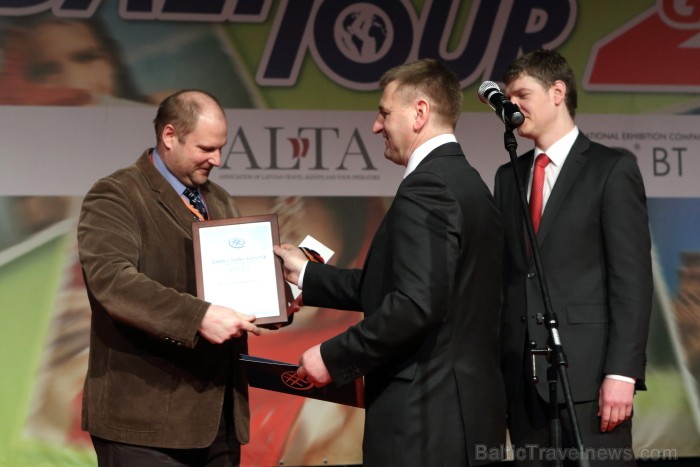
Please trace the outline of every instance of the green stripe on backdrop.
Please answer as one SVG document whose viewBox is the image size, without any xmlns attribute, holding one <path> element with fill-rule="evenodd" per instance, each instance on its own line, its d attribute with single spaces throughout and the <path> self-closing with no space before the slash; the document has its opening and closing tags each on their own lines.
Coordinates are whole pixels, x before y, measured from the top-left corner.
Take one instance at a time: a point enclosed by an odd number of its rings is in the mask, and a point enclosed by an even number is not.
<svg viewBox="0 0 700 467">
<path fill-rule="evenodd" d="M 17 257 L 0 267 L 0 295 L 3 299 L 0 316 L 0 340 L 2 347 L 0 354 L 0 367 L 2 371 L 0 382 L 0 467 L 83 466 L 95 465 L 94 454 L 91 450 L 78 451 L 59 446 L 53 446 L 28 440 L 24 434 L 24 426 L 31 408 L 31 399 L 41 362 L 41 353 L 46 340 L 46 333 L 51 317 L 51 313 L 66 258 L 65 246 L 66 240 L 72 233 L 59 236 Z"/>
</svg>

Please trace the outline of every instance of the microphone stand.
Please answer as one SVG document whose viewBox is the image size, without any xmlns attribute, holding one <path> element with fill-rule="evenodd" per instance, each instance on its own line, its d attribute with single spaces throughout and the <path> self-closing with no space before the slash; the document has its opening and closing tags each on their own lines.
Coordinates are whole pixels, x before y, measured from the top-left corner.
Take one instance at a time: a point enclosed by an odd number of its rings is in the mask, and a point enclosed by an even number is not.
<svg viewBox="0 0 700 467">
<path fill-rule="evenodd" d="M 533 384 L 538 382 L 535 370 L 535 356 L 540 355 L 546 356 L 548 363 L 547 376 L 549 387 L 550 435 L 550 446 L 555 449 L 553 465 L 559 467 L 563 465 L 561 430 L 561 423 L 558 413 L 558 402 L 557 377 L 561 378 L 563 394 L 572 425 L 576 446 L 578 450 L 578 467 L 588 467 L 589 463 L 585 453 L 579 425 L 573 402 L 573 398 L 567 372 L 568 361 L 561 342 L 558 327 L 558 319 L 553 309 L 546 283 L 544 271 L 541 262 L 540 252 L 529 211 L 529 207 L 526 195 L 516 168 L 517 152 L 517 142 L 513 133 L 513 127 L 503 118 L 506 128 L 504 135 L 504 145 L 509 154 L 517 190 L 519 194 L 520 202 L 530 244 L 545 310 L 545 315 L 538 314 L 537 319 L 538 324 L 544 324 L 548 330 L 548 341 L 546 347 L 537 349 L 537 342 L 530 341 L 530 351 L 532 358 Z"/>
</svg>

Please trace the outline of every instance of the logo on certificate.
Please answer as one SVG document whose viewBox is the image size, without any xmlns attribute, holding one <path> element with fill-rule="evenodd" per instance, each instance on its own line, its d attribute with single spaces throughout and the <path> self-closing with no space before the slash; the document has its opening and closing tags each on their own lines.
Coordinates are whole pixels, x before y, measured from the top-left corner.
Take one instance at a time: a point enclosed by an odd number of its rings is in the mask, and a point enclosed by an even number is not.
<svg viewBox="0 0 700 467">
<path fill-rule="evenodd" d="M 238 237 L 234 237 L 229 240 L 228 243 L 232 248 L 241 248 L 245 246 L 245 240 L 242 238 Z"/>
</svg>

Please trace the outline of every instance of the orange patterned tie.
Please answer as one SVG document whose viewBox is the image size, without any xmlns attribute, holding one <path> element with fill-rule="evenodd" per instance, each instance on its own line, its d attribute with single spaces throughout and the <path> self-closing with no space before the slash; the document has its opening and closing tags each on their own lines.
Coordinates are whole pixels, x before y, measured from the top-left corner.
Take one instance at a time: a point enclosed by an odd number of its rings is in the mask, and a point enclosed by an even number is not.
<svg viewBox="0 0 700 467">
<path fill-rule="evenodd" d="M 545 168 L 551 161 L 547 155 L 543 153 L 538 155 L 535 164 L 532 182 L 529 206 L 533 227 L 536 234 L 538 232 L 543 210 L 543 191 L 545 176 Z"/>
<path fill-rule="evenodd" d="M 190 187 L 185 187 L 183 194 L 187 197 L 191 204 L 202 216 L 205 221 L 208 217 L 207 209 L 199 193 L 198 189 Z"/>
</svg>

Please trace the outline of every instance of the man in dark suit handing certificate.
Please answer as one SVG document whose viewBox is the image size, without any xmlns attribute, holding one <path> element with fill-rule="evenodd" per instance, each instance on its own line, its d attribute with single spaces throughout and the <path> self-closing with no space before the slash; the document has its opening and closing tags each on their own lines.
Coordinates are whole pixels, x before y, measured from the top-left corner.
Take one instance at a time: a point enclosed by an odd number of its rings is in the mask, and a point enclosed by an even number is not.
<svg viewBox="0 0 700 467">
<path fill-rule="evenodd" d="M 631 418 L 635 388 L 644 390 L 645 354 L 651 308 L 652 279 L 649 230 L 643 181 L 635 157 L 593 142 L 579 131 L 574 121 L 577 99 L 574 73 L 564 58 L 555 51 L 539 50 L 520 57 L 506 71 L 504 78 L 508 98 L 519 106 L 526 119 L 517 133 L 533 141 L 536 147 L 518 158 L 515 168 L 522 187 L 528 187 L 530 209 L 552 308 L 558 317 L 561 340 L 568 359 L 568 372 L 584 447 L 591 465 L 633 465 Z M 547 465 L 548 455 L 540 449 L 549 447 L 547 362 L 539 356 L 536 361 L 537 385 L 533 384 L 532 363 L 528 348 L 531 340 L 541 347 L 547 344 L 547 330 L 540 317 L 546 313 L 530 248 L 512 164 L 505 164 L 496 173 L 495 196 L 502 213 L 506 237 L 506 261 L 502 332 L 504 374 L 508 390 L 509 426 L 512 442 L 528 455 L 515 455 L 517 465 Z M 561 405 L 564 448 L 576 448 L 566 410 Z M 573 453 L 565 459 L 574 465 L 576 451 L 563 451 Z"/>
<path fill-rule="evenodd" d="M 299 375 L 318 386 L 347 384 L 364 375 L 366 415 L 363 455 L 363 466 L 464 466 L 496 461 L 482 454 L 503 445 L 505 438 L 505 393 L 499 367 L 498 344 L 502 241 L 503 235 L 500 217 L 490 193 L 477 171 L 469 165 L 453 133 L 461 111 L 462 95 L 457 77 L 436 60 L 424 59 L 390 69 L 379 82 L 383 92 L 372 131 L 385 138 L 385 158 L 406 167 L 404 178 L 371 246 L 362 270 L 345 270 L 307 260 L 296 246 L 282 245 L 274 250 L 284 261 L 286 277 L 301 287 L 305 304 L 364 312 L 364 319 L 337 336 L 307 350 L 300 359 Z"/>
</svg>

